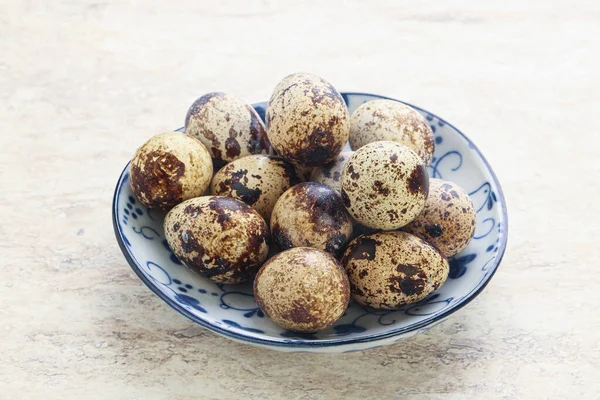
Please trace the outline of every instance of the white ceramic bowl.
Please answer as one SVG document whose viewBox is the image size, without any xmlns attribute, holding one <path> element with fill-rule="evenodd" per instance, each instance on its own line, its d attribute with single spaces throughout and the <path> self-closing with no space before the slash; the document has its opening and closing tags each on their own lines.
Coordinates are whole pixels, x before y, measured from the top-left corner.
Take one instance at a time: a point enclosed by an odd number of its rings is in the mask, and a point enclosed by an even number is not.
<svg viewBox="0 0 600 400">
<path fill-rule="evenodd" d="M 378 311 L 367 309 L 352 303 L 342 318 L 331 327 L 316 334 L 301 334 L 283 330 L 265 317 L 254 301 L 251 284 L 237 285 L 220 285 L 193 274 L 180 263 L 170 250 L 165 239 L 162 225 L 164 214 L 144 208 L 135 197 L 129 185 L 129 163 L 117 181 L 113 203 L 113 220 L 116 237 L 125 257 L 135 272 L 150 289 L 177 311 L 208 329 L 233 340 L 282 351 L 311 352 L 348 352 L 378 347 L 400 341 L 424 331 L 443 321 L 454 312 L 466 305 L 482 291 L 497 270 L 507 244 L 507 215 L 505 201 L 498 181 L 490 166 L 475 145 L 457 129 L 432 113 L 413 106 L 427 118 L 435 134 L 435 157 L 429 169 L 430 176 L 455 182 L 471 194 L 477 213 L 477 226 L 474 240 L 463 252 L 450 260 L 450 277 L 439 290 L 421 302 L 392 311 Z M 364 102 L 386 97 L 359 93 L 342 93 L 351 113 Z M 264 119 L 265 103 L 258 103 L 253 106 Z"/>
</svg>

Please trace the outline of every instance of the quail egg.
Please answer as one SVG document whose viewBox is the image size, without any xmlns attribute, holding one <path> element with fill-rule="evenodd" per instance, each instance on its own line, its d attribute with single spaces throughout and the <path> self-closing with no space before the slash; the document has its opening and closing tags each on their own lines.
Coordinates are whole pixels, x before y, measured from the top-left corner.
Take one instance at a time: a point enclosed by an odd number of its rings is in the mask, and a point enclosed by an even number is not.
<svg viewBox="0 0 600 400">
<path fill-rule="evenodd" d="M 165 235 L 169 246 L 175 255 L 192 271 L 219 283 L 238 283 L 251 279 L 267 257 L 269 250 L 269 235 L 268 226 L 258 212 L 243 202 L 234 198 L 215 196 L 205 196 L 191 199 L 177 205 L 166 215 L 164 222 Z"/>
<path fill-rule="evenodd" d="M 434 247 L 420 238 L 405 232 L 393 231 L 391 232 L 380 232 L 361 236 L 353 240 L 346 249 L 341 260 L 342 265 L 348 274 L 353 298 L 361 305 L 379 309 L 393 309 L 422 300 L 441 286 L 447 278 L 449 273 L 449 265 L 447 259 Z"/>
<path fill-rule="evenodd" d="M 467 247 L 474 235 L 476 226 L 476 213 L 469 195 L 457 185 L 451 182 L 435 179 L 430 179 L 429 194 L 423 210 L 417 218 L 403 228 L 407 232 L 411 233 L 427 241 L 437 247 L 444 256 L 451 257 L 459 253 Z"/>
<path fill-rule="evenodd" d="M 326 185 L 314 182 L 304 182 L 290 188 L 281 196 L 275 205 L 271 217 L 271 230 L 273 239 L 276 245 L 283 250 L 293 247 L 312 247 L 336 254 L 341 250 L 350 239 L 352 234 L 352 221 L 345 209 L 340 196 L 335 190 Z"/>
<path fill-rule="evenodd" d="M 350 294 L 348 279 L 344 271 L 335 259 L 327 253 L 313 248 L 297 247 L 280 253 L 267 261 L 260 269 L 254 281 L 254 297 L 261 310 L 278 325 L 289 330 L 299 332 L 315 332 L 330 326 L 342 316 L 348 305 Z"/>
<path fill-rule="evenodd" d="M 323 166 L 314 168 L 311 175 L 311 181 L 319 182 L 327 185 L 339 192 L 341 191 L 341 175 L 345 166 L 353 152 L 349 151 L 350 152 L 343 152 L 333 161 Z"/>
<path fill-rule="evenodd" d="M 369 143 L 377 141 L 394 141 L 406 145 L 422 158 L 427 166 L 431 163 L 434 151 L 434 137 L 430 125 L 421 113 L 409 106 L 397 101 L 389 100 L 374 100 L 363 104 L 355 110 L 351 117 L 350 132 L 349 138 L 352 149 L 356 150 Z"/>
<path fill-rule="evenodd" d="M 213 171 L 212 161 L 209 153 L 203 144 L 195 138 L 181 133 L 169 132 L 155 135 L 137 150 L 130 164 L 130 184 L 133 191 L 140 201 L 149 208 L 166 210 L 185 200 L 202 195 L 210 183 Z"/>
<path fill-rule="evenodd" d="M 238 158 L 253 154 L 273 154 L 265 129 L 263 122 L 253 107 L 229 94 L 217 92 L 204 95 L 195 101 L 188 111 L 185 121 L 185 132 L 199 139 L 207 148 L 219 166 Z"/>
<path fill-rule="evenodd" d="M 271 143 L 279 155 L 290 162 L 304 166 L 316 166 L 323 165 L 334 160 L 341 151 L 348 139 L 350 118 L 348 110 L 343 99 L 336 89 L 328 82 L 317 76 L 305 73 L 297 73 L 286 77 L 277 85 L 269 101 L 266 113 L 266 126 Z"/>
<path fill-rule="evenodd" d="M 396 142 L 388 141 L 381 141 L 368 144 L 360 148 L 351 156 L 343 170 L 341 180 L 341 193 L 344 204 L 349 213 L 360 223 L 369 228 L 385 230 L 398 229 L 413 220 L 423 210 L 428 193 L 428 177 L 425 165 L 419 156 L 407 147 Z"/>
<path fill-rule="evenodd" d="M 292 165 L 277 156 L 263 155 L 251 155 L 233 161 L 222 168 L 214 175 L 211 185 L 211 195 L 228 196 L 241 200 L 255 209 L 268 223 L 273 208 L 278 199 L 286 190 L 300 182 Z"/>
</svg>

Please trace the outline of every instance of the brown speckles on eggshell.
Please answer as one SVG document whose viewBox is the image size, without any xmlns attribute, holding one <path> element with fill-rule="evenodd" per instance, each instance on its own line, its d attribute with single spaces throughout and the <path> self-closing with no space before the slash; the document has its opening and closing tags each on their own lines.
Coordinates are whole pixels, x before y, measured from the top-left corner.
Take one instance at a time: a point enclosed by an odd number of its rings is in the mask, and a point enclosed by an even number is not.
<svg viewBox="0 0 600 400">
<path fill-rule="evenodd" d="M 188 200 L 174 207 L 167 215 L 164 222 L 165 236 L 170 247 L 176 256 L 192 271 L 220 283 L 239 283 L 252 278 L 260 266 L 265 260 L 269 251 L 269 231 L 266 223 L 255 210 L 241 201 L 231 198 L 216 196 L 204 196 Z"/>
<path fill-rule="evenodd" d="M 268 138 L 264 124 L 255 109 L 251 105 L 246 105 L 246 108 L 250 116 L 250 123 L 249 127 L 250 133 L 250 137 L 247 144 L 247 149 L 250 154 L 260 154 L 265 153 L 272 154 L 273 152 L 272 147 Z"/>
<path fill-rule="evenodd" d="M 319 77 L 310 74 L 300 73 L 285 77 L 276 87 L 269 101 L 266 113 L 266 126 L 271 144 L 283 158 L 295 164 L 306 166 L 318 166 L 323 165 L 334 160 L 341 151 L 348 139 L 349 129 L 349 113 L 342 97 L 331 84 Z"/>
<path fill-rule="evenodd" d="M 212 101 L 216 99 L 221 99 L 227 96 L 223 93 L 216 92 L 212 92 L 204 95 L 197 99 L 190 107 L 186 115 L 185 122 L 186 127 L 192 118 L 196 115 L 204 111 L 204 107 Z M 226 120 L 230 119 L 229 113 L 225 113 Z"/>
<path fill-rule="evenodd" d="M 408 190 L 413 194 L 422 194 L 427 198 L 429 187 L 429 180 L 426 169 L 424 165 L 417 165 L 410 174 L 407 181 L 408 186 Z"/>
<path fill-rule="evenodd" d="M 360 174 L 353 169 L 355 168 L 351 165 L 350 165 L 347 170 L 348 173 L 350 177 L 350 179 L 354 179 L 355 180 L 359 178 L 360 176 Z"/>
<path fill-rule="evenodd" d="M 279 253 L 264 264 L 260 269 L 254 281 L 254 293 L 255 299 L 261 310 L 278 325 L 286 329 L 301 332 L 315 332 L 323 329 L 331 325 L 342 316 L 348 305 L 350 294 L 348 279 L 344 271 L 334 258 L 327 253 L 313 248 L 297 247 Z"/>
<path fill-rule="evenodd" d="M 344 206 L 347 208 L 349 208 L 351 206 L 351 202 L 348 196 L 344 191 L 342 187 L 341 194 L 341 195 L 343 202 Z"/>
<path fill-rule="evenodd" d="M 362 236 L 355 239 L 347 249 L 344 253 L 342 261 L 343 265 L 344 264 L 352 260 L 367 260 L 369 261 L 374 259 L 376 254 L 377 245 L 382 244 L 376 240 L 367 236 Z"/>
<path fill-rule="evenodd" d="M 145 154 L 145 161 L 132 164 L 131 169 L 131 185 L 134 192 L 138 194 L 138 198 L 146 205 L 152 208 L 156 208 L 165 209 L 181 201 L 183 194 L 182 186 L 179 180 L 185 171 L 185 164 L 171 153 L 157 151 L 153 151 Z"/>
<path fill-rule="evenodd" d="M 272 210 L 279 197 L 288 189 L 299 182 L 293 166 L 277 156 L 261 155 L 251 155 L 233 161 L 225 166 L 216 173 L 211 184 L 211 193 L 215 195 L 228 196 L 241 200 L 256 209 L 268 223 Z"/>
<path fill-rule="evenodd" d="M 446 258 L 438 252 L 435 248 L 416 236 L 403 232 L 380 232 L 361 236 L 353 240 L 347 247 L 340 262 L 348 274 L 353 297 L 359 304 L 379 309 L 391 309 L 422 300 L 443 284 L 447 278 L 449 271 L 449 266 Z"/>
<path fill-rule="evenodd" d="M 291 239 L 286 229 L 281 227 L 278 223 L 271 224 L 271 235 L 274 243 L 282 250 L 286 250 L 290 248 L 294 247 Z"/>
<path fill-rule="evenodd" d="M 341 179 L 341 192 L 344 203 L 350 214 L 361 224 L 369 228 L 386 230 L 397 229 L 405 225 L 420 213 L 424 206 L 428 190 L 428 177 L 422 160 L 409 148 L 396 142 L 384 141 L 371 143 L 354 152 L 348 161 L 343 171 Z M 396 158 L 397 162 L 390 162 L 390 158 Z"/>
<path fill-rule="evenodd" d="M 315 167 L 311 176 L 311 181 L 319 182 L 327 185 L 340 192 L 340 184 L 341 174 L 348 160 L 353 153 L 354 152 L 342 152 L 335 160 L 321 167 Z"/>
<path fill-rule="evenodd" d="M 475 232 L 476 213 L 469 195 L 454 183 L 436 179 L 430 179 L 429 188 L 429 195 L 422 213 L 402 229 L 420 237 L 437 247 L 444 256 L 451 257 L 465 249 L 470 242 Z"/>
<path fill-rule="evenodd" d="M 190 136 L 181 133 L 169 132 L 156 135 L 149 140 L 136 151 L 130 166 L 130 183 L 133 191 L 141 202 L 149 208 L 167 210 L 184 200 L 201 195 L 207 188 L 211 178 L 213 169 L 209 153 L 202 143 Z"/>
<path fill-rule="evenodd" d="M 248 169 L 244 169 L 240 168 L 236 170 L 236 165 L 232 162 L 225 167 L 222 175 L 226 175 L 223 180 L 220 175 L 216 180 L 214 178 L 212 185 L 214 185 L 215 189 L 212 194 L 221 195 L 235 195 L 231 197 L 237 198 L 252 206 L 257 202 L 261 194 L 261 189 L 257 187 L 253 187 L 249 186 Z M 254 177 L 254 175 L 250 175 L 250 177 Z M 259 177 L 259 183 L 261 180 Z"/>
<path fill-rule="evenodd" d="M 427 234 L 430 238 L 436 238 L 442 235 L 443 233 L 443 228 L 438 224 L 427 224 L 423 225 L 423 228 Z"/>
<path fill-rule="evenodd" d="M 419 268 L 409 264 L 400 264 L 396 267 L 396 271 L 400 274 L 392 276 L 387 280 L 390 281 L 389 290 L 398 293 L 402 293 L 408 296 L 417 295 L 421 294 L 427 288 L 427 275 Z"/>
<path fill-rule="evenodd" d="M 434 139 L 432 130 L 426 119 L 417 111 L 411 107 L 400 102 L 389 100 L 373 100 L 362 105 L 355 110 L 351 117 L 350 132 L 349 138 L 352 149 L 356 150 L 365 145 L 377 141 L 394 141 L 405 145 L 412 149 L 424 161 L 425 165 L 429 165 L 433 157 L 434 149 Z"/>
<path fill-rule="evenodd" d="M 226 139 L 225 144 L 226 155 L 228 159 L 233 159 L 237 158 L 240 154 L 240 149 L 241 151 L 240 145 L 236 139 L 231 137 Z"/>
<path fill-rule="evenodd" d="M 381 181 L 377 180 L 376 179 L 373 183 L 373 190 L 379 195 L 384 196 L 388 196 L 390 191 L 385 186 Z"/>
<path fill-rule="evenodd" d="M 281 196 L 273 209 L 271 217 L 271 227 L 274 241 L 282 248 L 307 246 L 325 250 L 334 254 L 338 253 L 352 236 L 352 220 L 346 211 L 339 193 L 327 185 L 315 182 L 305 182 L 292 187 Z"/>
<path fill-rule="evenodd" d="M 184 208 L 183 212 L 189 216 L 191 218 L 195 218 L 202 212 L 201 208 L 193 204 L 189 204 Z"/>
<path fill-rule="evenodd" d="M 214 159 L 222 163 L 226 163 L 238 158 L 253 154 L 273 154 L 264 125 L 253 108 L 239 99 L 231 95 L 223 93 L 210 93 L 201 97 L 192 104 L 186 116 L 185 125 L 186 133 L 197 138 L 206 145 Z"/>
</svg>

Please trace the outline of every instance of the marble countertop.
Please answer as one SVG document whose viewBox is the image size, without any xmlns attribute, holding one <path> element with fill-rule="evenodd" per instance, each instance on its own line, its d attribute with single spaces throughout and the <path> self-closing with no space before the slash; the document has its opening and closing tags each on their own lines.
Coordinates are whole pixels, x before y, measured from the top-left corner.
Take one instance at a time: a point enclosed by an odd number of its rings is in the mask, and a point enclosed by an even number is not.
<svg viewBox="0 0 600 400">
<path fill-rule="evenodd" d="M 595 205 L 600 197 L 600 121 L 597 116 L 600 99 L 600 7 L 596 1 L 456 1 L 305 2 L 261 1 L 22 1 L 0 0 L 0 211 L 0 273 L 0 398 L 39 399 L 156 399 L 281 398 L 300 399 L 339 398 L 490 399 L 597 399 L 600 392 L 600 245 L 600 217 Z M 426 107 L 459 127 L 478 144 L 498 174 L 507 198 L 510 222 L 509 246 L 498 273 L 478 299 L 429 332 L 389 347 L 345 355 L 286 354 L 258 349 L 223 339 L 180 316 L 146 288 L 130 269 L 113 238 L 110 207 L 116 178 L 136 148 L 152 134 L 182 126 L 186 109 L 199 94 L 228 90 L 250 101 L 266 100 L 279 78 L 296 71 L 308 71 L 327 77 L 338 89 L 381 93 Z"/>
</svg>

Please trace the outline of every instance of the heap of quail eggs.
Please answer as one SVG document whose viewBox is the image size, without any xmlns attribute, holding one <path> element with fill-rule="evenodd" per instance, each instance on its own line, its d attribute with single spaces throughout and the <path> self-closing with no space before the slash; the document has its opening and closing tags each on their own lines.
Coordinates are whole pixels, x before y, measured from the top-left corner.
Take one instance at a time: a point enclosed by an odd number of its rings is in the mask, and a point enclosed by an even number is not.
<svg viewBox="0 0 600 400">
<path fill-rule="evenodd" d="M 131 187 L 141 202 L 151 209 L 168 210 L 164 223 L 165 236 L 172 251 L 190 271 L 219 283 L 230 284 L 253 281 L 254 297 L 261 310 L 281 327 L 297 332 L 315 332 L 330 326 L 343 315 L 351 298 L 361 305 L 378 309 L 393 309 L 422 300 L 440 287 L 446 281 L 449 271 L 448 259 L 464 249 L 475 234 L 476 214 L 468 194 L 454 183 L 428 178 L 427 167 L 432 161 L 434 149 L 433 133 L 428 123 L 419 112 L 402 103 L 390 100 L 368 101 L 350 115 L 341 94 L 326 80 L 312 74 L 298 73 L 286 77 L 277 85 L 268 103 L 264 123 L 252 106 L 227 93 L 209 93 L 195 100 L 185 117 L 185 134 L 172 132 L 157 134 L 137 150 L 130 165 Z M 353 151 L 342 152 L 348 141 Z"/>
</svg>

